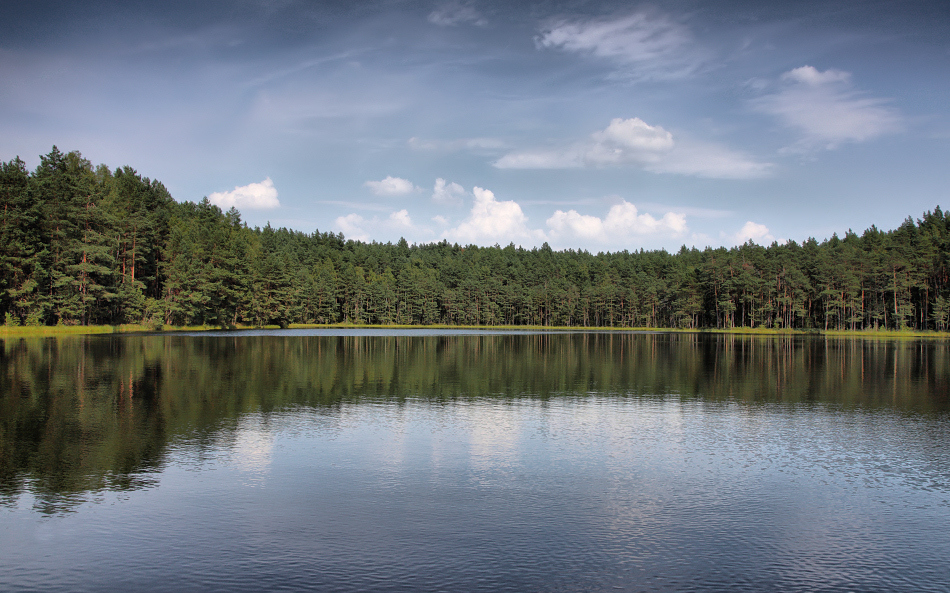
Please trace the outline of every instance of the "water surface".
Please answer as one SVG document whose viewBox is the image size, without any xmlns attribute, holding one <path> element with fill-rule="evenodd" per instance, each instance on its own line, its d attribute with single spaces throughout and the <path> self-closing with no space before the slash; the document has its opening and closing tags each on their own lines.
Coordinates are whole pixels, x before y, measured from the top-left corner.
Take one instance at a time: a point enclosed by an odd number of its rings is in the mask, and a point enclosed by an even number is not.
<svg viewBox="0 0 950 593">
<path fill-rule="evenodd" d="M 0 590 L 97 591 L 121 587 L 139 591 L 222 590 L 405 591 L 719 591 L 947 591 L 950 547 L 950 354 L 946 342 L 665 334 L 333 330 L 93 337 L 3 341 L 0 390 Z"/>
</svg>

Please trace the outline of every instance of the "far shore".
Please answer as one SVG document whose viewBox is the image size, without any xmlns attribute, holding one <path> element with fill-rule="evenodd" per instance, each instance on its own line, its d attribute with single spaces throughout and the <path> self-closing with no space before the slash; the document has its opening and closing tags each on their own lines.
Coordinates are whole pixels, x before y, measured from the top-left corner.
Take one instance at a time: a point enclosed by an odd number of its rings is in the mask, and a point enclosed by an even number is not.
<svg viewBox="0 0 950 593">
<path fill-rule="evenodd" d="M 599 327 L 500 325 L 486 326 L 433 324 L 429 325 L 378 325 L 343 323 L 329 324 L 291 324 L 284 329 L 391 329 L 430 330 L 435 329 L 458 330 L 573 331 L 580 332 L 587 331 L 629 333 L 633 332 L 722 334 L 770 336 L 817 336 L 880 339 L 950 339 L 950 332 L 899 330 L 831 330 L 809 329 L 741 328 L 721 329 L 713 328 L 693 329 L 636 327 Z M 56 337 L 76 335 L 129 333 L 162 333 L 216 331 L 233 331 L 270 329 L 274 330 L 283 329 L 278 325 L 255 326 L 239 324 L 235 326 L 223 327 L 215 325 L 185 326 L 175 326 L 165 325 L 160 328 L 139 324 L 111 325 L 7 326 L 0 326 L 0 338 Z"/>
</svg>

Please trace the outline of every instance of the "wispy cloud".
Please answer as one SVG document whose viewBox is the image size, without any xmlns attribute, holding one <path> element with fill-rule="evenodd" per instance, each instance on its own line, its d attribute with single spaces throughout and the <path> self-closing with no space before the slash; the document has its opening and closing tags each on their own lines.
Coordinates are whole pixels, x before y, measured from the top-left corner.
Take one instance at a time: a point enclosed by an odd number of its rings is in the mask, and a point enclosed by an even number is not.
<svg viewBox="0 0 950 593">
<path fill-rule="evenodd" d="M 758 161 L 746 154 L 718 144 L 693 140 L 680 142 L 663 158 L 654 163 L 646 163 L 643 169 L 655 173 L 676 174 L 706 178 L 729 179 L 755 179 L 769 176 L 774 168 L 772 163 Z"/>
<path fill-rule="evenodd" d="M 705 60 L 703 53 L 697 46 L 689 29 L 683 24 L 668 16 L 650 11 L 639 11 L 624 16 L 609 18 L 564 20 L 551 22 L 536 39 L 538 48 L 550 48 L 590 55 L 611 60 L 620 66 L 633 78 L 646 79 L 673 79 L 685 77 L 696 71 Z"/>
<path fill-rule="evenodd" d="M 623 119 L 615 118 L 606 129 L 593 133 L 587 140 L 551 150 L 539 150 L 508 153 L 493 163 L 495 167 L 505 169 L 557 169 L 616 166 L 636 166 L 655 173 L 670 173 L 715 178 L 732 178 L 741 179 L 761 177 L 769 173 L 771 164 L 756 161 L 746 155 L 718 145 L 693 141 L 675 141 L 672 134 L 660 126 L 652 126 L 638 118 Z"/>
<path fill-rule="evenodd" d="M 370 189 L 375 195 L 389 197 L 406 195 L 412 193 L 416 188 L 413 183 L 406 179 L 388 176 L 380 181 L 367 181 L 363 184 Z"/>
<path fill-rule="evenodd" d="M 209 201 L 225 210 L 235 207 L 239 209 L 271 209 L 279 207 L 278 193 L 270 177 L 259 183 L 253 183 L 243 186 L 236 186 L 233 190 L 225 192 L 214 192 L 208 196 Z"/>
<path fill-rule="evenodd" d="M 291 77 L 283 84 L 275 86 L 264 85 L 255 95 L 248 114 L 250 119 L 266 129 L 287 131 L 298 134 L 317 126 L 328 120 L 344 120 L 356 118 L 385 118 L 404 109 L 407 104 L 406 91 L 390 76 L 382 76 L 372 84 L 387 88 L 386 93 L 366 93 L 365 81 L 360 81 L 357 72 L 351 72 L 325 77 L 333 81 L 322 84 L 305 76 Z"/>
<path fill-rule="evenodd" d="M 244 85 L 248 88 L 254 88 L 262 86 L 284 78 L 290 77 L 322 65 L 349 60 L 365 52 L 365 50 L 350 50 L 332 55 L 315 57 L 301 60 L 288 66 L 280 67 L 265 72 L 247 81 Z"/>
<path fill-rule="evenodd" d="M 483 16 L 471 3 L 455 1 L 445 2 L 428 15 L 428 21 L 433 24 L 440 26 L 456 26 L 460 24 L 469 23 L 479 26 L 487 25 L 488 21 Z"/>
<path fill-rule="evenodd" d="M 455 152 L 463 150 L 478 152 L 498 153 L 507 147 L 506 143 L 501 139 L 484 137 L 466 138 L 447 140 L 423 139 L 412 137 L 407 142 L 408 146 L 415 150 L 419 150 L 445 152 Z"/>
<path fill-rule="evenodd" d="M 782 75 L 777 92 L 759 97 L 752 101 L 752 106 L 755 110 L 778 117 L 784 124 L 802 133 L 803 137 L 787 150 L 800 152 L 818 149 L 834 149 L 845 143 L 866 141 L 883 135 L 897 132 L 902 129 L 902 117 L 898 111 L 888 105 L 889 100 L 871 97 L 854 88 L 850 73 L 832 69 L 822 72 L 811 66 L 806 65 L 787 72 Z"/>
</svg>

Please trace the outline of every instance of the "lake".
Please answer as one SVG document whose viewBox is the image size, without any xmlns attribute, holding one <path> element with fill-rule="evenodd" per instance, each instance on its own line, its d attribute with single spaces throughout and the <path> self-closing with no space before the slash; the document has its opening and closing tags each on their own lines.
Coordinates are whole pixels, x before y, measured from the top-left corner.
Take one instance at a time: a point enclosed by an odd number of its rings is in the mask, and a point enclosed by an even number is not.
<svg viewBox="0 0 950 593">
<path fill-rule="evenodd" d="M 704 334 L 335 329 L 4 339 L 0 357 L 0 591 L 280 591 L 948 591 L 950 579 L 950 346 L 946 341 Z"/>
</svg>

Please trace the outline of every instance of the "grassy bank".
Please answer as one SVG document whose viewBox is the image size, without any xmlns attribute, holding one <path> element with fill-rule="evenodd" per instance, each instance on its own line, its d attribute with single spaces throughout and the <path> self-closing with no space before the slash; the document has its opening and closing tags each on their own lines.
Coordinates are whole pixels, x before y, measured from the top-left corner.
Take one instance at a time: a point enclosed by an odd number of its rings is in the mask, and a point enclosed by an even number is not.
<svg viewBox="0 0 950 593">
<path fill-rule="evenodd" d="M 347 323 L 330 324 L 290 324 L 289 329 L 396 329 L 419 330 L 445 329 L 531 331 L 596 331 L 629 332 L 693 333 L 775 336 L 820 335 L 830 337 L 840 337 L 882 339 L 950 339 L 950 332 L 898 330 L 804 330 L 763 328 L 693 329 L 635 327 L 589 327 L 502 325 L 495 326 L 431 325 L 366 325 Z M 163 326 L 160 331 L 154 327 L 136 324 L 125 324 L 114 326 L 0 326 L 0 338 L 54 337 L 59 336 L 119 333 L 202 331 L 222 330 L 220 326 Z M 281 329 L 276 325 L 262 327 L 239 325 L 230 329 L 237 331 L 253 329 Z"/>
</svg>

